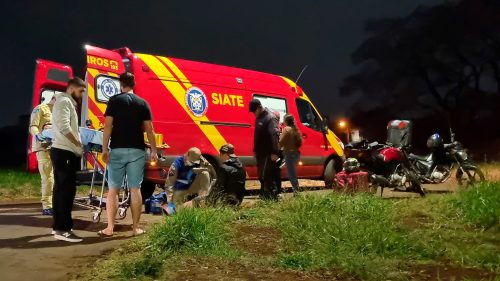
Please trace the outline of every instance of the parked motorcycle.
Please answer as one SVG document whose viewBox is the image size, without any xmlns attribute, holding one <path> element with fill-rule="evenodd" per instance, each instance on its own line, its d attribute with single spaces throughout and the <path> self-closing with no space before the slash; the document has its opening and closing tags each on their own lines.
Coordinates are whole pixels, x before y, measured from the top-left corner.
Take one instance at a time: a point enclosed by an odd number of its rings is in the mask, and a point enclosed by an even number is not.
<svg viewBox="0 0 500 281">
<path fill-rule="evenodd" d="M 484 174 L 480 169 L 467 154 L 462 144 L 454 139 L 454 134 L 450 129 L 451 143 L 445 144 L 440 134 L 433 134 L 427 141 L 427 147 L 431 149 L 431 153 L 424 156 L 412 154 L 409 155 L 410 161 L 414 170 L 418 173 L 419 180 L 425 183 L 442 183 L 446 181 L 451 177 L 453 169 L 457 166 L 456 178 L 459 185 L 470 185 L 485 180 Z"/>
<path fill-rule="evenodd" d="M 395 146 L 388 144 L 380 144 L 377 142 L 368 143 L 368 141 L 364 141 L 357 143 L 353 143 L 346 145 L 346 153 L 347 157 L 356 157 L 361 164 L 361 169 L 370 173 L 370 182 L 374 185 L 381 187 L 381 196 L 385 187 L 389 187 L 393 188 L 397 191 L 412 192 L 425 196 L 425 192 L 418 179 L 418 175 L 411 169 L 411 164 L 408 157 L 408 147 L 404 145 Z M 407 134 L 403 134 L 402 138 L 407 137 Z"/>
</svg>

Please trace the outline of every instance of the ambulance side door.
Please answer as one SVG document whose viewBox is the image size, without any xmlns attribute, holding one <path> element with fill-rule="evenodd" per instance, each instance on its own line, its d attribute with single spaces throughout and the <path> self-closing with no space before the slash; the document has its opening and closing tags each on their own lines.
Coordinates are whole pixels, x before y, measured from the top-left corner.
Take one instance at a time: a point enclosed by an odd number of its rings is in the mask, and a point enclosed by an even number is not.
<svg viewBox="0 0 500 281">
<path fill-rule="evenodd" d="M 296 123 L 302 135 L 303 141 L 301 149 L 301 164 L 298 168 L 299 173 L 299 177 L 321 177 L 325 160 L 325 138 L 323 121 L 310 102 L 301 98 L 296 98 L 295 100 L 298 113 Z"/>
<path fill-rule="evenodd" d="M 37 59 L 35 67 L 34 84 L 32 98 L 31 111 L 40 104 L 49 102 L 55 93 L 65 91 L 67 85 L 67 81 L 73 77 L 73 71 L 71 67 L 63 64 L 41 59 Z M 29 172 L 38 172 L 38 167 L 35 153 L 31 150 L 31 146 L 34 139 L 31 135 L 28 136 L 28 143 L 27 168 Z"/>
</svg>

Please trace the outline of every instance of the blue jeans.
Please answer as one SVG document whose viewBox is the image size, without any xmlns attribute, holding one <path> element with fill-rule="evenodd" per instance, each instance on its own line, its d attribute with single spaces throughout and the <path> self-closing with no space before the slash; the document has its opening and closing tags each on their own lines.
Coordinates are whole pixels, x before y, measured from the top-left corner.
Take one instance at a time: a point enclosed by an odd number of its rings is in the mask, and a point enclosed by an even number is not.
<svg viewBox="0 0 500 281">
<path fill-rule="evenodd" d="M 145 157 L 146 155 L 145 150 L 133 148 L 114 148 L 116 149 L 111 149 L 109 162 L 107 167 L 108 175 L 108 184 L 109 188 L 115 188 L 113 189 L 121 188 L 126 176 L 129 189 L 130 188 L 140 188 L 143 180 L 145 163 Z"/>
<path fill-rule="evenodd" d="M 300 158 L 300 153 L 297 151 L 292 151 L 290 152 L 286 152 L 285 156 L 284 156 L 287 169 L 288 178 L 290 181 L 294 192 L 298 192 L 299 190 L 299 185 L 297 177 L 296 168 L 296 166 Z"/>
</svg>

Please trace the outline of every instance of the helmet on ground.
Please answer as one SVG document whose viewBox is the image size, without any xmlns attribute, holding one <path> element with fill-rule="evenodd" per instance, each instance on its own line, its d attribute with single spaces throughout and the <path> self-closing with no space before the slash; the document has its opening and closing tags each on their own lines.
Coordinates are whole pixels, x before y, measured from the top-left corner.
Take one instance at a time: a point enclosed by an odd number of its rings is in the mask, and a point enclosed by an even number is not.
<svg viewBox="0 0 500 281">
<path fill-rule="evenodd" d="M 358 172 L 360 169 L 360 165 L 359 161 L 355 158 L 349 158 L 343 163 L 343 167 L 345 171 L 349 173 L 354 172 Z"/>
<path fill-rule="evenodd" d="M 427 143 L 427 147 L 433 149 L 440 147 L 443 143 L 443 140 L 441 136 L 437 133 L 435 133 L 428 138 Z"/>
</svg>

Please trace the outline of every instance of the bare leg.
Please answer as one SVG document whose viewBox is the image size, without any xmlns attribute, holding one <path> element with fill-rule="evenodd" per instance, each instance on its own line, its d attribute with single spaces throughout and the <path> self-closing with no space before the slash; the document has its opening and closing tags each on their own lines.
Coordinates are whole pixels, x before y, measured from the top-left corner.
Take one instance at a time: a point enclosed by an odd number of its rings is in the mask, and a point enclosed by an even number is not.
<svg viewBox="0 0 500 281">
<path fill-rule="evenodd" d="M 117 210 L 118 192 L 119 189 L 115 188 L 109 188 L 106 201 L 106 209 L 108 225 L 106 226 L 108 227 L 101 231 L 106 235 L 112 235 L 113 233 L 115 222 L 115 218 Z"/>
<path fill-rule="evenodd" d="M 139 222 L 142 210 L 142 198 L 140 190 L 140 188 L 130 188 L 131 196 L 131 208 L 133 223 L 133 227 L 132 225 L 134 235 L 143 233 L 143 230 L 138 227 L 139 226 Z"/>
</svg>

